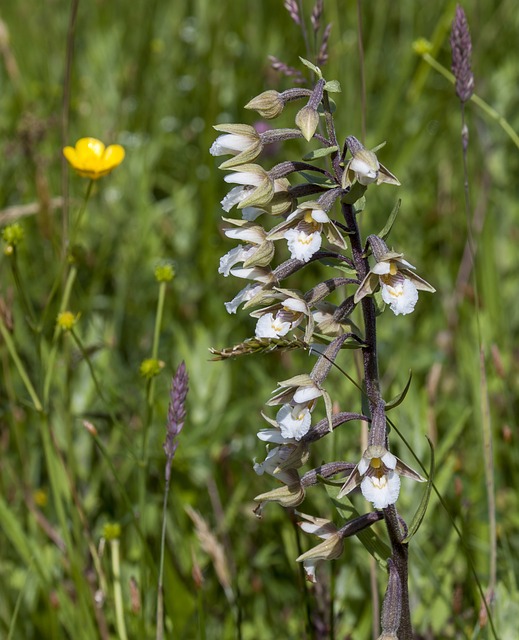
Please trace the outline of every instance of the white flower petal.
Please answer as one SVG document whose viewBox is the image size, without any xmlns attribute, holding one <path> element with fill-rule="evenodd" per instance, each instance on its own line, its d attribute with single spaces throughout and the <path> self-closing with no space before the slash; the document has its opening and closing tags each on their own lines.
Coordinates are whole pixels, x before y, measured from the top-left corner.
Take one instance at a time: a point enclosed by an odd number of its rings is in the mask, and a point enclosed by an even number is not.
<svg viewBox="0 0 519 640">
<path fill-rule="evenodd" d="M 290 229 L 285 232 L 284 236 L 287 241 L 289 250 L 292 258 L 301 260 L 304 262 L 308 262 L 313 255 L 320 249 L 322 240 L 320 232 L 316 231 L 312 233 L 308 234 L 304 231 L 299 231 L 296 229 Z"/>
<path fill-rule="evenodd" d="M 221 205 L 224 211 L 228 213 L 233 206 L 235 206 L 245 199 L 250 192 L 242 186 L 238 186 L 232 188 L 221 201 Z"/>
<path fill-rule="evenodd" d="M 284 444 L 287 442 L 287 438 L 283 437 L 279 429 L 262 429 L 257 433 L 257 437 L 261 440 L 266 442 L 278 444 Z"/>
<path fill-rule="evenodd" d="M 224 182 L 248 186 L 259 186 L 265 180 L 265 176 L 260 173 L 255 173 L 247 171 L 237 171 L 229 174 L 224 177 Z"/>
<path fill-rule="evenodd" d="M 213 143 L 210 149 L 210 155 L 217 156 L 229 154 L 236 154 L 249 148 L 252 143 L 251 138 L 247 136 L 235 134 L 225 134 L 217 137 L 217 138 Z"/>
<path fill-rule="evenodd" d="M 294 407 L 288 404 L 281 407 L 277 414 L 276 419 L 280 427 L 282 435 L 287 438 L 293 438 L 298 441 L 307 433 L 311 425 L 311 415 L 307 405 L 297 405 Z"/>
<path fill-rule="evenodd" d="M 306 313 L 308 309 L 307 305 L 304 301 L 297 298 L 288 298 L 282 302 L 283 308 L 293 311 L 302 313 Z"/>
<path fill-rule="evenodd" d="M 385 275 L 390 273 L 391 265 L 389 261 L 382 261 L 377 263 L 376 263 L 371 270 L 372 273 L 379 275 Z"/>
<path fill-rule="evenodd" d="M 254 227 L 238 228 L 230 228 L 224 230 L 224 234 L 231 239 L 235 239 L 258 245 L 265 241 L 266 233 L 260 226 L 252 226 Z"/>
<path fill-rule="evenodd" d="M 405 278 L 395 282 L 393 286 L 381 282 L 381 290 L 382 298 L 390 307 L 396 316 L 400 314 L 405 315 L 413 311 L 418 299 L 418 292 L 415 285 L 409 279 Z"/>
<path fill-rule="evenodd" d="M 397 459 L 393 454 L 388 451 L 380 458 L 385 466 L 389 469 L 394 470 L 396 467 L 397 463 Z"/>
<path fill-rule="evenodd" d="M 290 322 L 283 322 L 276 315 L 275 317 L 271 312 L 260 317 L 256 325 L 255 334 L 257 338 L 278 338 L 287 334 L 291 327 L 292 326 Z"/>
<path fill-rule="evenodd" d="M 231 314 L 236 313 L 237 309 L 242 303 L 246 302 L 254 297 L 261 289 L 261 285 L 255 285 L 249 284 L 239 292 L 232 301 L 225 303 L 225 307 L 228 313 Z"/>
<path fill-rule="evenodd" d="M 231 269 L 235 264 L 244 262 L 256 249 L 255 247 L 245 247 L 241 245 L 232 249 L 226 254 L 220 258 L 218 273 L 222 274 L 226 277 L 229 276 Z"/>
<path fill-rule="evenodd" d="M 373 477 L 364 477 L 361 483 L 361 490 L 365 499 L 372 503 L 376 509 L 382 509 L 396 502 L 398 498 L 400 489 L 400 478 L 393 470 L 379 478 L 375 476 Z"/>
<path fill-rule="evenodd" d="M 310 385 L 308 386 L 302 386 L 297 389 L 293 396 L 294 403 L 307 403 L 316 398 L 322 396 L 322 391 L 315 385 Z"/>
<path fill-rule="evenodd" d="M 328 216 L 323 209 L 313 209 L 311 212 L 311 216 L 316 222 L 321 223 L 329 223 L 330 221 L 329 217 Z"/>
</svg>

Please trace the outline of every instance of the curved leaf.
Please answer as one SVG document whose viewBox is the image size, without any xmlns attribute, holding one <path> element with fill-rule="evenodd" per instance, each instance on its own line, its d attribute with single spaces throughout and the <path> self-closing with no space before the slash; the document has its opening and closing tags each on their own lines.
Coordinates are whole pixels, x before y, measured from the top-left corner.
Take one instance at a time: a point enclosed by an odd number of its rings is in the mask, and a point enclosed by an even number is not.
<svg viewBox="0 0 519 640">
<path fill-rule="evenodd" d="M 377 234 L 381 239 L 385 240 L 389 235 L 392 227 L 395 221 L 401 205 L 401 200 L 399 199 L 395 205 L 383 229 Z"/>
<path fill-rule="evenodd" d="M 406 396 L 411 384 L 412 378 L 412 371 L 410 371 L 408 380 L 402 392 L 390 401 L 385 405 L 385 410 L 388 411 L 396 407 L 403 402 Z"/>
<path fill-rule="evenodd" d="M 426 435 L 431 451 L 431 460 L 428 479 L 425 491 L 419 506 L 409 527 L 408 534 L 401 543 L 407 544 L 416 533 L 418 530 L 425 515 L 430 498 L 434 478 L 435 466 L 434 448 L 430 439 Z"/>
</svg>

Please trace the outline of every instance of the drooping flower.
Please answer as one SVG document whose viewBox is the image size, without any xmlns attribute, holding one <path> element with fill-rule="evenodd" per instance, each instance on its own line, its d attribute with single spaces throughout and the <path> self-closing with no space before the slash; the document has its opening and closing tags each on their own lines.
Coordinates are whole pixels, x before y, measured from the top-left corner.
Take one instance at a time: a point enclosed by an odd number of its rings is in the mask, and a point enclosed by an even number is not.
<svg viewBox="0 0 519 640">
<path fill-rule="evenodd" d="M 75 171 L 81 176 L 96 180 L 108 174 L 120 164 L 124 161 L 125 153 L 124 148 L 120 145 L 116 144 L 105 147 L 104 143 L 97 139 L 90 137 L 86 137 L 77 141 L 75 147 L 67 146 L 63 149 L 63 154 Z"/>
<path fill-rule="evenodd" d="M 379 162 L 374 150 L 367 150 L 353 135 L 347 138 L 347 145 L 352 155 L 345 167 L 342 184 L 343 188 L 351 187 L 356 181 L 361 185 L 366 186 L 374 182 L 378 185 L 382 183 L 387 183 L 399 186 L 400 182 L 390 171 Z"/>
<path fill-rule="evenodd" d="M 246 241 L 247 244 L 236 247 L 231 250 L 220 259 L 219 273 L 228 276 L 232 267 L 236 264 L 243 263 L 244 267 L 264 267 L 269 264 L 274 254 L 274 245 L 272 241 L 266 240 L 266 231 L 260 226 L 244 220 L 223 219 L 226 221 L 240 228 L 230 228 L 224 229 L 224 233 L 228 238 Z"/>
<path fill-rule="evenodd" d="M 403 258 L 403 254 L 389 251 L 383 240 L 375 236 L 369 236 L 368 240 L 373 250 L 374 255 L 377 262 L 368 273 L 360 285 L 354 297 L 354 302 L 358 303 L 363 297 L 372 293 L 380 287 L 383 301 L 388 304 L 395 315 L 412 313 L 418 299 L 418 290 L 435 292 L 434 287 L 413 272 L 415 267 Z"/>
<path fill-rule="evenodd" d="M 276 289 L 272 296 L 282 297 L 282 302 L 277 303 L 251 313 L 251 317 L 259 317 L 256 327 L 256 337 L 261 338 L 276 338 L 285 335 L 300 324 L 306 316 L 309 320 L 309 324 L 305 333 L 305 339 L 310 337 L 313 327 L 313 319 L 309 307 L 303 299 L 288 290 L 280 289 Z"/>
<path fill-rule="evenodd" d="M 338 558 L 342 554 L 343 548 L 343 539 L 341 534 L 332 521 L 301 513 L 297 513 L 305 520 L 297 523 L 303 531 L 316 535 L 325 541 L 301 555 L 295 560 L 298 562 L 303 562 L 307 580 L 313 583 L 316 583 L 316 567 L 319 562 Z"/>
<path fill-rule="evenodd" d="M 397 501 L 400 489 L 400 476 L 404 476 L 419 482 L 426 481 L 419 474 L 400 460 L 381 445 L 370 445 L 364 453 L 361 459 L 339 492 L 338 498 L 345 496 L 359 485 L 365 499 L 372 503 L 376 509 L 383 509 Z"/>
<path fill-rule="evenodd" d="M 255 164 L 246 164 L 244 165 L 239 165 L 236 170 L 224 177 L 224 182 L 240 185 L 233 188 L 222 202 L 222 206 L 225 211 L 229 211 L 232 206 L 237 205 L 239 209 L 251 206 L 260 207 L 269 203 L 275 192 L 274 180 L 269 175 L 267 171 L 260 166 Z"/>
<path fill-rule="evenodd" d="M 210 154 L 214 156 L 226 155 L 230 154 L 235 156 L 220 165 L 219 169 L 224 169 L 251 162 L 261 153 L 263 146 L 260 135 L 253 126 L 242 124 L 227 124 L 214 126 L 217 131 L 224 132 L 215 140 L 210 149 Z"/>
<path fill-rule="evenodd" d="M 322 232 L 326 233 L 328 241 L 344 250 L 346 245 L 342 235 L 318 202 L 309 201 L 301 204 L 286 220 L 275 227 L 269 233 L 267 238 L 271 240 L 286 239 L 291 257 L 307 263 L 320 248 L 322 243 Z"/>
</svg>

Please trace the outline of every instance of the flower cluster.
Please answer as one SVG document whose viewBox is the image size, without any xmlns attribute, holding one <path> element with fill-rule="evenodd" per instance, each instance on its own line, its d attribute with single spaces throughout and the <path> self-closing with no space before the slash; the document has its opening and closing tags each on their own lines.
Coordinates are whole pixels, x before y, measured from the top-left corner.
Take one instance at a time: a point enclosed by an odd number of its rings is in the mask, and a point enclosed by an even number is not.
<svg viewBox="0 0 519 640">
<path fill-rule="evenodd" d="M 219 166 L 229 172 L 224 179 L 233 186 L 221 203 L 226 214 L 235 209 L 237 217 L 224 217 L 223 235 L 240 243 L 221 258 L 219 272 L 224 276 L 234 276 L 249 282 L 225 307 L 232 314 L 242 305 L 256 321 L 255 336 L 232 350 L 233 354 L 302 346 L 318 356 L 311 372 L 278 383 L 278 388 L 266 405 L 278 407 L 274 415 L 262 414 L 269 427 L 258 430 L 258 438 L 267 444 L 266 460 L 254 464 L 255 473 L 270 475 L 283 485 L 256 497 L 259 506 L 272 501 L 293 508 L 302 503 L 310 486 L 317 485 L 315 469 L 300 476 L 300 469 L 309 461 L 309 446 L 349 420 L 363 420 L 370 423 L 367 449 L 356 458 L 359 464 L 344 462 L 329 463 L 330 475 L 350 471 L 346 479 L 339 479 L 339 499 L 359 487 L 365 499 L 373 504 L 375 517 L 351 521 L 339 529 L 333 523 L 308 515 L 301 529 L 324 538 L 324 542 L 298 559 L 304 563 L 309 579 L 315 580 L 315 562 L 340 556 L 344 538 L 370 525 L 398 500 L 401 476 L 422 482 L 423 478 L 390 452 L 385 410 L 376 371 L 375 297 L 380 290 L 378 308 L 385 303 L 396 316 L 412 313 L 418 300 L 418 291 L 434 292 L 434 288 L 415 273 L 415 269 L 400 253 L 387 248 L 387 233 L 369 236 L 363 246 L 356 217 L 364 207 L 364 195 L 370 185 L 400 185 L 398 179 L 379 162 L 376 151 L 365 148 L 354 136 L 347 136 L 343 145 L 338 141 L 330 105 L 330 93 L 340 91 L 337 81 L 327 82 L 318 68 L 304 61 L 318 77 L 315 89 L 291 89 L 283 93 L 267 91 L 246 105 L 265 118 L 276 118 L 290 102 L 301 100 L 305 103 L 295 115 L 295 128 L 257 130 L 246 124 L 227 124 L 214 127 L 221 133 L 210 149 L 212 156 L 232 156 Z M 333 364 L 343 348 L 364 350 L 364 383 L 369 411 L 366 415 L 332 410 L 332 401 L 324 386 Z M 259 163 L 268 145 L 279 144 L 291 138 L 317 142 L 319 147 L 304 157 L 312 160 L 289 160 L 264 169 Z M 332 276 L 306 291 L 285 286 L 282 282 L 314 262 L 326 260 L 327 267 L 336 267 Z M 352 317 L 356 315 L 362 318 L 363 330 Z M 325 416 L 315 422 L 313 418 L 320 410 Z"/>
</svg>

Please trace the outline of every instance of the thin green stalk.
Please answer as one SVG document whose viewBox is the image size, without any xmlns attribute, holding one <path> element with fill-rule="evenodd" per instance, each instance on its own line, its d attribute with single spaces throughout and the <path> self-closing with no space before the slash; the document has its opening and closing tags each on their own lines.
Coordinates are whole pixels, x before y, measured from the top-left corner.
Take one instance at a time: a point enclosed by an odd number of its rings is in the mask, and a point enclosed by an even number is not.
<svg viewBox="0 0 519 640">
<path fill-rule="evenodd" d="M 33 307 L 30 299 L 27 295 L 23 286 L 18 266 L 17 254 L 16 247 L 11 258 L 11 267 L 16 288 L 19 295 L 21 304 L 24 311 L 30 322 L 31 329 L 36 330 L 37 324 Z"/>
<path fill-rule="evenodd" d="M 112 539 L 110 543 L 112 558 L 112 567 L 114 579 L 114 599 L 116 618 L 116 623 L 118 635 L 121 640 L 127 640 L 127 636 L 124 615 L 124 610 L 122 590 L 121 585 L 120 562 L 120 555 L 119 551 L 120 543 L 118 539 Z"/>
<path fill-rule="evenodd" d="M 76 220 L 74 222 L 70 235 L 70 245 L 73 245 L 77 233 L 80 226 L 81 221 L 86 210 L 87 204 L 91 195 L 95 180 L 91 179 L 88 184 L 84 199 L 82 204 L 77 214 Z"/>
<path fill-rule="evenodd" d="M 165 553 L 166 524 L 167 508 L 170 486 L 170 480 L 167 476 L 164 494 L 163 504 L 162 525 L 160 551 L 159 573 L 157 601 L 157 621 L 156 640 L 163 640 L 164 636 L 164 605 L 163 582 L 164 561 Z"/>
<path fill-rule="evenodd" d="M 140 462 L 139 495 L 139 517 L 142 518 L 146 507 L 146 486 L 148 463 L 148 451 L 149 429 L 152 422 L 154 399 L 155 381 L 153 377 L 147 382 L 146 395 L 146 413 L 143 426 Z M 159 291 L 155 321 L 152 348 L 152 359 L 156 360 L 158 355 L 159 345 L 167 283 L 162 281 L 159 287 Z M 146 566 L 143 555 L 141 558 L 141 585 L 145 585 Z M 141 619 L 142 624 L 145 621 Z"/>
<path fill-rule="evenodd" d="M 204 593 L 202 588 L 197 588 L 197 601 L 198 623 L 198 632 L 199 640 L 206 640 L 206 631 L 205 612 Z"/>
<path fill-rule="evenodd" d="M 1 333 L 8 350 L 12 358 L 24 385 L 33 403 L 35 409 L 39 412 L 43 412 L 43 406 L 37 394 L 18 354 L 13 340 L 5 324 L 3 319 L 0 314 L 0 333 Z"/>
<path fill-rule="evenodd" d="M 468 129 L 465 119 L 465 105 L 461 101 L 461 128 L 465 208 L 469 251 L 472 264 L 472 273 L 476 320 L 480 378 L 480 386 L 479 390 L 483 451 L 485 470 L 485 484 L 487 496 L 487 509 L 489 524 L 489 573 L 488 594 L 491 605 L 493 600 L 497 578 L 497 532 L 494 470 L 493 441 L 489 403 L 485 359 L 485 352 L 481 327 L 478 281 L 476 267 L 476 249 L 472 227 L 468 161 Z"/>
<path fill-rule="evenodd" d="M 48 407 L 50 389 L 57 353 L 59 343 L 58 339 L 61 333 L 61 329 L 56 325 L 52 341 L 52 347 L 49 356 L 48 364 L 44 382 L 43 393 L 43 402 L 45 407 Z M 59 310 L 61 312 L 65 311 L 68 306 L 73 284 L 77 275 L 77 268 L 73 265 L 69 272 L 65 286 L 63 295 Z"/>
<path fill-rule="evenodd" d="M 475 104 L 488 116 L 497 122 L 513 142 L 519 149 L 519 136 L 505 118 L 502 116 L 492 107 L 477 95 L 473 94 L 470 99 Z M 453 84 L 455 84 L 455 80 L 454 76 L 451 72 L 428 53 L 423 53 L 422 57 L 431 67 L 437 71 L 449 81 Z"/>
<path fill-rule="evenodd" d="M 146 402 L 147 408 L 146 419 L 143 427 L 142 450 L 141 454 L 142 464 L 141 491 L 141 497 L 144 501 L 144 492 L 146 477 L 147 455 L 149 432 L 149 427 L 151 423 L 153 410 L 155 382 L 154 378 L 150 378 L 147 385 Z M 157 361 L 164 305 L 167 283 L 161 281 L 159 289 L 152 347 L 152 359 Z"/>
</svg>

